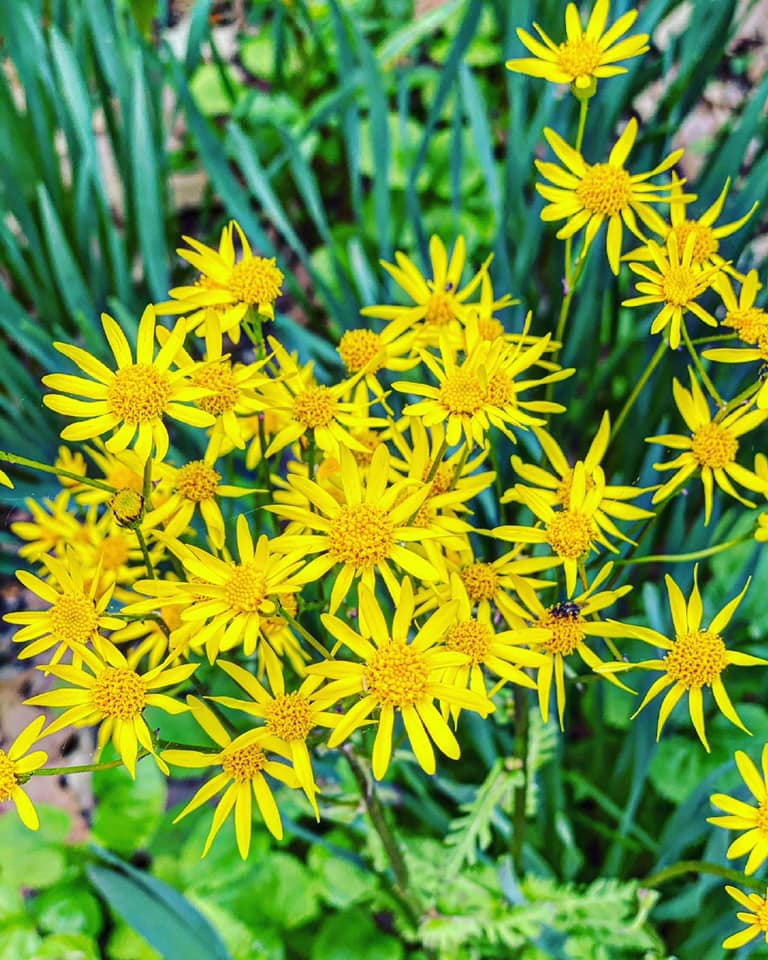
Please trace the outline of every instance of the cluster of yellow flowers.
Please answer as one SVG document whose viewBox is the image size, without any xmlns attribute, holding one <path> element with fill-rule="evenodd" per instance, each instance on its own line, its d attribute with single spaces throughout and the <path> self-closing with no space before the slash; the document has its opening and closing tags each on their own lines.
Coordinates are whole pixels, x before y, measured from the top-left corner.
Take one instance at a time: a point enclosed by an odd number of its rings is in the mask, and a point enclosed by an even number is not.
<svg viewBox="0 0 768 960">
<path fill-rule="evenodd" d="M 721 679 L 726 668 L 767 662 L 726 646 L 723 635 L 747 587 L 704 626 L 698 582 L 689 597 L 667 576 L 672 635 L 609 616 L 631 585 L 615 586 L 620 569 L 608 558 L 657 515 L 633 501 L 652 493 L 652 507 L 674 496 L 691 477 L 701 478 L 708 524 L 715 488 L 753 508 L 733 483 L 768 498 L 768 461 L 761 455 L 751 470 L 738 461 L 739 439 L 768 420 L 768 389 L 758 378 L 727 403 L 716 391 L 702 360 L 763 363 L 768 359 L 768 315 L 756 305 L 757 273 L 740 274 L 718 254 L 719 241 L 747 220 L 716 226 L 729 186 L 698 220 L 686 215 L 693 198 L 673 170 L 683 151 L 675 151 L 651 171 L 632 175 L 625 167 L 639 128 L 630 119 L 605 162 L 590 163 L 581 155 L 587 108 L 599 80 L 623 71 L 615 63 L 648 50 L 645 34 L 622 40 L 637 13 L 626 14 L 607 30 L 608 1 L 598 0 L 584 31 L 573 3 L 566 10 L 567 42 L 518 33 L 535 58 L 508 62 L 509 68 L 572 85 L 582 109 L 576 146 L 549 128 L 543 134 L 561 164 L 537 160 L 544 220 L 565 220 L 567 289 L 576 290 L 594 241 L 605 223 L 608 266 L 617 274 L 625 261 L 639 278 L 628 308 L 660 305 L 649 331 L 666 336 L 630 404 L 667 351 L 684 343 L 691 353 L 690 387 L 673 380 L 672 392 L 687 432 L 646 438 L 679 453 L 655 469 L 675 472 L 663 485 L 648 488 L 610 483 L 601 463 L 629 408 L 612 425 L 608 411 L 581 458 L 569 457 L 557 441 L 556 385 L 577 372 L 558 363 L 567 310 L 556 334 L 534 335 L 531 314 L 513 331 L 496 314 L 516 301 L 493 290 L 488 261 L 468 273 L 463 237 L 449 249 L 433 235 L 428 277 L 401 251 L 384 268 L 409 302 L 365 307 L 365 326 L 347 330 L 338 346 L 340 378 L 324 383 L 274 336 L 263 336 L 285 279 L 275 260 L 255 255 L 237 223 L 224 226 L 217 250 L 189 237 L 179 254 L 200 274 L 194 283 L 170 290 L 169 301 L 146 308 L 134 332 L 103 313 L 101 327 L 114 360 L 106 364 L 73 343 L 54 345 L 80 372 L 46 375 L 46 406 L 70 419 L 60 436 L 82 448 L 61 447 L 55 467 L 62 489 L 54 499 L 28 504 L 30 519 L 12 525 L 36 574 L 20 569 L 18 578 L 40 601 L 40 609 L 10 613 L 21 658 L 38 658 L 39 669 L 62 683 L 26 702 L 64 710 L 51 720 L 36 719 L 0 757 L 0 800 L 13 800 L 27 827 L 39 822 L 22 786 L 48 759 L 36 742 L 69 724 L 97 726 L 99 750 L 110 741 L 131 774 L 147 754 L 167 773 L 171 766 L 211 771 L 180 817 L 220 794 L 204 853 L 232 811 L 240 853 L 249 855 L 253 800 L 272 835 L 283 835 L 273 781 L 302 791 L 319 819 L 321 794 L 312 768 L 313 750 L 339 747 L 356 734 L 370 746 L 373 776 L 384 778 L 401 728 L 421 769 L 434 774 L 437 752 L 457 759 L 462 710 L 490 716 L 500 690 L 514 686 L 535 690 L 545 721 L 554 698 L 561 729 L 565 723 L 567 679 L 584 668 L 627 690 L 616 674 L 639 669 L 658 674 L 638 709 L 663 692 L 657 732 L 686 693 L 692 723 L 705 749 L 704 687 L 730 722 L 744 728 Z M 768 788 L 743 753 L 736 760 L 761 806 L 757 812 L 727 797 L 714 800 L 731 814 L 714 822 L 751 829 L 728 853 L 749 855 L 752 869 L 768 855 L 768 829 L 762 826 Z M 162 739 L 162 713 L 189 712 L 213 746 L 172 744 Z M 710 327 L 727 328 L 744 347 L 696 351 L 685 326 L 691 314 Z M 209 697 L 195 674 L 205 661 L 242 695 Z M 516 482 L 504 490 L 497 459 L 501 436 L 515 443 L 526 434 L 510 462 Z M 662 654 L 629 664 L 615 646 L 622 637 L 640 639 Z M 768 925 L 757 919 L 725 946 L 744 943 Z M 708 291 L 722 299 L 723 320 L 699 302 Z M 625 253 L 624 226 L 640 245 Z M 764 514 L 754 536 L 768 540 Z M 571 242 L 583 230 L 583 243 L 574 258 Z M 614 659 L 604 662 L 594 647 L 606 646 Z M 496 517 L 490 530 L 476 518 Z"/>
</svg>

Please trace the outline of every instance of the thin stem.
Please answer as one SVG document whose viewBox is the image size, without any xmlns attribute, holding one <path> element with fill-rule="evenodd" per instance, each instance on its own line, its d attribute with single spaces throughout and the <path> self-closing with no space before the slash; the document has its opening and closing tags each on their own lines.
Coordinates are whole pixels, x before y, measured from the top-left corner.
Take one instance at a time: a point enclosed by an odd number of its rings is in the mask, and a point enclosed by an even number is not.
<svg viewBox="0 0 768 960">
<path fill-rule="evenodd" d="M 684 562 L 702 559 L 725 551 L 737 545 L 752 539 L 753 534 L 748 532 L 723 543 L 711 546 L 703 549 L 682 554 L 666 554 L 648 555 L 637 558 L 613 561 L 617 565 L 626 565 L 632 563 L 669 562 L 667 563 Z"/>
<path fill-rule="evenodd" d="M 705 370 L 699 356 L 692 343 L 684 323 L 680 325 L 683 339 L 699 375 L 705 387 L 716 404 L 720 407 L 724 406 L 724 401 L 717 391 Z"/>
<path fill-rule="evenodd" d="M 321 643 L 308 632 L 290 613 L 280 602 L 279 599 L 275 598 L 278 610 L 278 614 L 296 630 L 310 646 L 326 660 L 330 658 L 329 652 L 323 647 Z"/>
<path fill-rule="evenodd" d="M 8 452 L 0 450 L 0 461 L 28 467 L 38 471 L 66 477 L 92 487 L 106 491 L 112 494 L 117 493 L 116 488 L 104 482 L 71 472 L 67 470 Z"/>
<path fill-rule="evenodd" d="M 133 528 L 141 549 L 144 562 L 148 575 L 152 579 L 156 579 L 156 574 L 148 549 L 144 536 L 139 526 Z"/>
<path fill-rule="evenodd" d="M 581 152 L 584 137 L 586 122 L 589 106 L 589 99 L 579 99 L 580 109 L 575 150 Z"/>
<path fill-rule="evenodd" d="M 150 504 L 150 500 L 152 483 L 152 455 L 150 454 L 145 462 L 143 474 L 143 490 L 144 510 Z"/>
<path fill-rule="evenodd" d="M 451 482 L 448 488 L 449 491 L 453 490 L 458 482 L 469 457 L 470 450 L 469 445 L 465 443 L 465 445 L 455 467 Z"/>
<path fill-rule="evenodd" d="M 747 404 L 752 398 L 762 387 L 762 383 L 758 380 L 756 383 L 752 383 L 734 398 L 727 402 L 725 406 L 720 409 L 715 418 L 715 422 L 718 422 L 725 418 L 728 414 L 738 407 Z"/>
<path fill-rule="evenodd" d="M 513 822 L 512 855 L 514 867 L 518 878 L 524 874 L 523 860 L 523 852 L 526 828 L 526 804 L 528 784 L 528 739 L 529 717 L 529 698 L 527 689 L 515 684 L 514 692 L 515 730 L 514 753 L 520 765 L 523 780 L 514 788 L 513 807 Z"/>
<path fill-rule="evenodd" d="M 643 372 L 623 406 L 613 426 L 610 434 L 609 443 L 613 440 L 618 433 L 640 394 L 661 360 L 667 349 L 667 345 L 666 341 L 662 339 L 650 362 Z"/>
<path fill-rule="evenodd" d="M 358 786 L 370 820 L 380 839 L 394 875 L 393 892 L 413 925 L 417 930 L 424 915 L 424 909 L 409 887 L 408 869 L 402 852 L 395 836 L 387 821 L 384 809 L 379 798 L 374 784 L 369 778 L 359 759 L 350 745 L 346 744 L 341 749 L 350 767 Z"/>
<path fill-rule="evenodd" d="M 720 877 L 764 894 L 766 886 L 764 880 L 747 876 L 742 872 L 726 867 L 704 861 L 692 860 L 688 861 L 681 861 L 659 871 L 639 882 L 641 886 L 647 888 L 657 887 L 671 880 L 688 873 L 702 873 Z"/>
<path fill-rule="evenodd" d="M 430 483 L 434 478 L 442 462 L 448 447 L 447 440 L 444 438 L 433 460 L 428 473 L 425 479 L 425 483 Z"/>
</svg>

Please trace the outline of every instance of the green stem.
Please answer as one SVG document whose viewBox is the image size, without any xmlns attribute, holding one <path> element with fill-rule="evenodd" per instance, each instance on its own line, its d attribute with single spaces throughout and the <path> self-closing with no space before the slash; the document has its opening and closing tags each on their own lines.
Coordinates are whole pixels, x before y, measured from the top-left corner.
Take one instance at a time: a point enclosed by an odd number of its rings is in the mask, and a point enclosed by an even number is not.
<svg viewBox="0 0 768 960">
<path fill-rule="evenodd" d="M 693 345 L 684 323 L 680 325 L 683 339 L 699 375 L 705 387 L 719 408 L 724 406 L 724 401 L 715 388 L 704 368 L 700 358 Z"/>
<path fill-rule="evenodd" d="M 468 460 L 470 450 L 469 445 L 465 443 L 465 445 L 455 467 L 451 482 L 448 488 L 449 491 L 455 489 L 456 485 L 461 477 L 464 468 Z"/>
<path fill-rule="evenodd" d="M 757 878 L 747 876 L 742 872 L 726 867 L 704 861 L 690 860 L 692 861 L 681 861 L 659 871 L 640 881 L 641 886 L 647 888 L 657 887 L 671 880 L 688 873 L 702 873 L 720 877 L 754 890 L 764 896 L 766 889 L 766 882 Z"/>
<path fill-rule="evenodd" d="M 749 402 L 752 398 L 762 387 L 762 384 L 759 380 L 755 383 L 751 384 L 719 410 L 715 418 L 715 422 L 718 422 L 725 418 L 731 412 L 738 407 L 744 405 Z"/>
<path fill-rule="evenodd" d="M 448 449 L 448 444 L 446 439 L 444 438 L 432 462 L 428 473 L 425 479 L 425 483 L 431 483 L 437 473 L 438 470 Z"/>
<path fill-rule="evenodd" d="M 662 339 L 650 362 L 645 369 L 639 380 L 636 382 L 630 395 L 625 402 L 613 426 L 610 434 L 609 443 L 613 440 L 618 433 L 640 394 L 661 360 L 667 349 L 667 345 L 666 341 Z"/>
<path fill-rule="evenodd" d="M 330 654 L 317 639 L 312 636 L 286 609 L 276 597 L 275 600 L 278 610 L 278 614 L 296 630 L 310 646 L 326 660 L 330 658 Z"/>
<path fill-rule="evenodd" d="M 38 471 L 68 478 L 98 489 L 106 491 L 112 494 L 117 493 L 116 489 L 109 484 L 50 465 L 5 451 L 0 450 L 0 461 L 28 467 Z"/>
<path fill-rule="evenodd" d="M 146 566 L 148 575 L 151 579 L 156 579 L 156 574 L 147 546 L 144 536 L 139 526 L 133 528 L 140 546 L 145 566 Z"/>
<path fill-rule="evenodd" d="M 417 931 L 424 915 L 424 909 L 409 887 L 408 869 L 402 852 L 393 831 L 387 821 L 384 810 L 373 783 L 350 745 L 346 744 L 341 749 L 350 767 L 359 789 L 370 820 L 380 839 L 394 876 L 393 892 L 412 924 Z"/>
<path fill-rule="evenodd" d="M 648 555 L 637 558 L 613 561 L 617 565 L 624 565 L 638 563 L 663 562 L 685 562 L 702 559 L 725 551 L 739 544 L 752 539 L 753 535 L 750 531 L 726 542 L 683 554 L 668 554 Z"/>
<path fill-rule="evenodd" d="M 575 149 L 577 152 L 581 152 L 584 137 L 586 122 L 589 106 L 589 99 L 579 99 L 580 109 Z"/>
<path fill-rule="evenodd" d="M 515 730 L 514 753 L 521 766 L 522 782 L 515 786 L 513 801 L 513 822 L 512 855 L 515 871 L 518 877 L 524 876 L 523 854 L 526 826 L 526 803 L 528 784 L 528 738 L 529 716 L 529 698 L 527 689 L 515 684 L 514 692 Z"/>
</svg>

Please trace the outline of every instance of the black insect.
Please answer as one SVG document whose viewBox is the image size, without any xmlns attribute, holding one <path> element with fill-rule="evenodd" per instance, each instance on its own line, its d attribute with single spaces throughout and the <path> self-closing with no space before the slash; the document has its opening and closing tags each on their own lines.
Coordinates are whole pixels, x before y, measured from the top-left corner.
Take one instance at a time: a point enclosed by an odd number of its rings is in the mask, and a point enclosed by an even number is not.
<svg viewBox="0 0 768 960">
<path fill-rule="evenodd" d="M 550 614 L 558 618 L 577 617 L 581 614 L 581 607 L 575 601 L 566 600 L 558 603 L 550 608 Z"/>
</svg>

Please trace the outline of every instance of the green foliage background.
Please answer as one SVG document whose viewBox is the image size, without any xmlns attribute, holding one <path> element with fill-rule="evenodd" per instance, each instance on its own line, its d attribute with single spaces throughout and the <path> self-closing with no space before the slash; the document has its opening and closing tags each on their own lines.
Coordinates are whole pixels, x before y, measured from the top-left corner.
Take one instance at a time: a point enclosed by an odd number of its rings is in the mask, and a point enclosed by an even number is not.
<svg viewBox="0 0 768 960">
<path fill-rule="evenodd" d="M 59 426 L 40 403 L 40 372 L 59 367 L 51 340 L 74 338 L 97 354 L 103 349 L 95 318 L 106 308 L 130 327 L 147 301 L 164 299 L 169 286 L 187 276 L 172 252 L 184 230 L 213 243 L 224 220 L 235 217 L 260 253 L 277 256 L 288 277 L 288 314 L 279 318 L 284 342 L 332 374 L 338 365 L 333 345 L 343 330 L 358 325 L 360 307 L 393 294 L 377 261 L 401 248 L 424 265 L 429 235 L 465 235 L 475 265 L 492 250 L 494 287 L 521 298 L 514 321 L 532 308 L 536 333 L 554 329 L 561 296 L 562 251 L 552 229 L 539 220 L 532 159 L 543 152 L 542 127 L 574 133 L 575 103 L 544 83 L 504 71 L 503 60 L 521 53 L 514 29 L 535 19 L 554 36 L 561 32 L 561 0 L 452 0 L 415 20 L 407 0 L 255 2 L 248 7 L 252 29 L 237 48 L 246 79 L 218 54 L 209 0 L 194 3 L 186 48 L 176 53 L 150 29 L 164 5 L 88 0 L 20 0 L 0 6 L 3 70 L 0 80 L 0 370 L 0 447 L 52 458 Z M 706 825 L 711 791 L 734 788 L 733 749 L 756 750 L 768 737 L 768 709 L 749 677 L 736 677 L 731 688 L 755 737 L 751 740 L 719 717 L 712 721 L 713 753 L 705 756 L 685 726 L 672 723 L 658 746 L 652 711 L 629 724 L 625 699 L 607 684 L 589 683 L 569 713 L 566 736 L 533 721 L 526 878 L 514 877 L 509 854 L 513 742 L 501 709 L 494 726 L 467 723 L 462 764 L 446 766 L 428 787 L 404 756 L 383 795 L 402 833 L 418 893 L 436 907 L 425 934 L 441 958 L 718 958 L 735 916 L 718 878 L 692 873 L 651 891 L 642 881 L 680 860 L 701 859 L 725 865 L 726 835 Z M 197 859 L 206 828 L 204 815 L 171 828 L 162 779 L 142 765 L 137 790 L 117 771 L 97 777 L 94 840 L 127 859 L 148 850 L 151 871 L 136 871 L 105 854 L 66 846 L 63 816 L 46 811 L 41 837 L 29 837 L 7 816 L 0 821 L 0 960 L 28 956 L 146 960 L 157 955 L 261 960 L 419 957 L 419 949 L 388 934 L 386 917 L 397 910 L 376 838 L 367 831 L 347 772 L 329 767 L 336 821 L 320 833 L 297 807 L 288 840 L 280 847 L 260 835 L 250 861 L 243 866 L 226 831 L 204 864 Z M 630 65 L 628 75 L 606 82 L 590 115 L 584 154 L 594 162 L 607 154 L 616 126 L 653 79 L 669 77 L 632 155 L 636 170 L 654 167 L 718 71 L 738 77 L 745 64 L 726 56 L 735 27 L 735 0 L 693 0 L 689 29 Z M 647 323 L 619 305 L 630 289 L 627 277 L 613 278 L 595 253 L 573 308 L 562 361 L 590 373 L 559 385 L 557 398 L 570 406 L 562 447 L 581 451 L 605 408 L 616 410 L 654 352 Z M 713 202 L 728 175 L 735 181 L 722 219 L 732 221 L 765 196 L 768 177 L 768 76 L 747 93 L 706 151 L 696 212 Z M 650 480 L 651 451 L 636 439 L 669 422 L 668 390 L 645 391 L 605 466 L 621 482 Z M 726 507 L 706 530 L 695 523 L 696 495 L 676 500 L 648 554 L 700 549 L 740 533 L 741 511 Z M 738 591 L 747 574 L 768 583 L 768 562 L 749 543 L 707 564 L 705 597 L 714 611 Z M 761 590 L 753 590 L 738 612 L 744 650 L 768 656 Z M 206 175 L 203 201 L 196 209 L 174 209 L 170 175 L 199 170 Z M 658 563 L 639 585 L 650 625 L 663 631 L 667 614 Z M 675 0 L 647 0 L 637 28 L 649 33 L 681 4 Z M 761 228 L 762 210 L 723 249 L 735 256 Z M 12 512 L 27 492 L 48 493 L 47 480 L 30 475 L 17 484 Z M 102 159 L 110 153 L 122 199 L 116 211 Z M 664 377 L 685 375 L 685 357 L 670 357 Z M 4 568 L 14 568 L 13 540 L 3 529 Z M 24 858 L 23 888 L 7 851 Z M 744 948 L 734 956 L 768 956 L 760 946 Z M 759 266 L 746 254 L 738 268 Z M 614 18 L 631 5 L 615 1 Z"/>
</svg>

